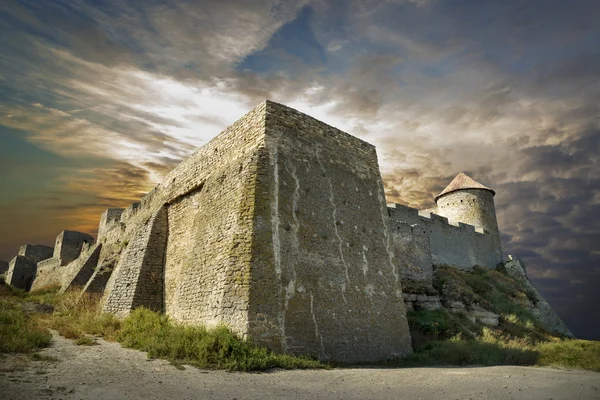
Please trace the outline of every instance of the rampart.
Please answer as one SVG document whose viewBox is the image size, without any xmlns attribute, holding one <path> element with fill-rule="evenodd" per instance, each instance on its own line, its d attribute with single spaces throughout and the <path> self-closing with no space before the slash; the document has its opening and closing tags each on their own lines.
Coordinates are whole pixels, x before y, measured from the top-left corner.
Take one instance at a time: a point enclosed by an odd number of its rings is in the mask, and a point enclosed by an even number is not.
<svg viewBox="0 0 600 400">
<path fill-rule="evenodd" d="M 0 260 L 0 274 L 4 274 L 8 271 L 9 265 L 8 261 Z"/>
<path fill-rule="evenodd" d="M 18 255 L 26 257 L 37 263 L 38 262 L 49 258 L 53 256 L 53 248 L 48 246 L 42 245 L 33 245 L 27 244 L 21 246 L 19 250 Z"/>
<path fill-rule="evenodd" d="M 390 229 L 398 229 L 399 224 L 415 224 L 422 228 L 423 232 L 429 236 L 431 258 L 433 265 L 446 265 L 453 266 L 463 269 L 470 269 L 475 265 L 495 268 L 499 262 L 497 256 L 497 245 L 495 235 L 476 227 L 459 222 L 455 225 L 449 222 L 447 218 L 429 212 L 421 213 L 416 209 L 395 203 L 392 207 L 388 207 Z"/>
<path fill-rule="evenodd" d="M 495 268 L 501 253 L 497 232 L 489 232 L 464 223 L 450 224 L 446 218 L 400 205 L 387 207 L 374 146 L 286 106 L 267 101 L 252 110 L 174 168 L 150 193 L 126 209 L 108 209 L 101 215 L 96 244 L 88 235 L 67 231 L 58 236 L 52 257 L 36 264 L 21 255 L 15 259 L 22 271 L 37 270 L 34 288 L 60 283 L 62 291 L 82 286 L 84 292 L 102 293 L 102 310 L 121 316 L 140 306 L 163 312 L 180 323 L 213 326 L 224 323 L 241 336 L 278 352 L 316 356 L 321 359 L 345 362 L 382 360 L 412 352 L 405 307 L 437 309 L 441 302 L 431 284 L 435 265 L 448 265 L 470 270 L 475 264 Z M 485 207 L 461 208 L 459 214 L 497 228 L 493 206 L 493 191 L 460 173 L 443 193 L 446 208 L 472 188 Z M 485 190 L 488 197 L 479 198 L 477 190 Z"/>
<path fill-rule="evenodd" d="M 383 189 L 374 147 L 358 139 L 289 108 L 270 102 L 265 102 L 247 114 L 184 161 L 166 176 L 162 183 L 140 201 L 140 205 L 123 211 L 118 222 L 107 213 L 102 236 L 104 260 L 112 250 L 114 266 L 104 288 L 104 310 L 123 315 L 140 305 L 163 310 L 177 321 L 213 326 L 222 322 L 253 341 L 279 351 L 342 361 L 379 359 L 412 351 L 388 226 Z M 98 289 L 107 275 L 94 274 L 88 286 Z M 164 207 L 164 217 L 158 217 Z"/>
</svg>

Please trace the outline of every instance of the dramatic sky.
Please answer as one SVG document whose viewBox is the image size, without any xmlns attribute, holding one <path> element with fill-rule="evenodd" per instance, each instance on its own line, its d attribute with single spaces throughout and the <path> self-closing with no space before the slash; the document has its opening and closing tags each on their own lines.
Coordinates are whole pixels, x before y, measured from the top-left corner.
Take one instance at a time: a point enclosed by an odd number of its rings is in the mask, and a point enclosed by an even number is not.
<svg viewBox="0 0 600 400">
<path fill-rule="evenodd" d="M 169 169 L 265 98 L 287 104 L 376 145 L 389 201 L 420 207 L 432 207 L 434 196 L 461 170 L 494 189 L 504 252 L 524 259 L 533 282 L 578 337 L 600 339 L 600 111 L 600 2 L 596 0 L 480 0 L 316 1 L 22 0 L 0 0 L 0 259 L 10 260 L 22 243 L 50 243 L 65 228 L 95 233 L 100 213 L 107 207 L 127 206 L 151 189 Z"/>
</svg>

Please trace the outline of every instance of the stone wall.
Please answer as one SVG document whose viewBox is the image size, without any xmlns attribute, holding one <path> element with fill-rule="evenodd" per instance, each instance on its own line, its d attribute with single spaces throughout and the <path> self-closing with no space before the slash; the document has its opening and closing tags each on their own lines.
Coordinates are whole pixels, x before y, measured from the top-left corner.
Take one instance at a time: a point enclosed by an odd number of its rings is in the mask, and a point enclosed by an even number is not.
<svg viewBox="0 0 600 400">
<path fill-rule="evenodd" d="M 15 287 L 26 290 L 30 290 L 34 278 L 36 273 L 36 262 L 27 257 L 21 255 L 17 255 L 10 261 L 8 271 L 5 278 L 7 283 Z"/>
<path fill-rule="evenodd" d="M 410 225 L 404 222 L 390 221 L 390 229 L 394 251 L 395 259 L 399 269 L 403 293 L 427 293 L 432 286 L 433 268 L 433 264 L 429 240 L 429 235 L 424 228 L 418 225 Z"/>
<path fill-rule="evenodd" d="M 491 252 L 489 256 L 490 262 L 494 267 L 503 261 L 503 256 L 501 246 L 494 202 L 492 192 L 488 190 L 474 189 L 462 189 L 443 195 L 437 199 L 437 206 L 438 214 L 447 218 L 452 223 L 456 223 L 460 222 L 484 229 L 486 235 L 490 237 L 492 243 Z"/>
<path fill-rule="evenodd" d="M 66 231 L 61 232 L 56 239 L 55 244 L 53 257 L 61 260 L 60 261 L 61 265 L 66 265 L 79 257 L 84 244 L 89 245 L 94 243 L 93 237 L 87 234 L 79 232 L 64 230 Z"/>
<path fill-rule="evenodd" d="M 113 274 L 115 281 L 103 305 L 103 310 L 119 316 L 124 316 L 137 307 L 143 306 L 159 312 L 164 312 L 164 259 L 167 236 L 167 210 L 163 207 L 137 231 L 125 250 L 119 264 Z"/>
<path fill-rule="evenodd" d="M 100 241 L 106 233 L 109 230 L 117 224 L 120 224 L 121 217 L 125 209 L 117 208 L 109 208 L 102 213 L 100 220 L 97 237 L 98 241 Z"/>
<path fill-rule="evenodd" d="M 161 185 L 166 193 L 165 198 L 168 211 L 168 242 L 165 261 L 165 299 L 166 313 L 178 321 L 189 323 L 200 323 L 209 326 L 225 323 L 235 331 L 243 335 L 248 334 L 248 311 L 252 229 L 254 213 L 254 196 L 259 148 L 264 148 L 264 114 L 265 104 L 263 103 L 236 122 L 184 161 L 166 176 Z"/>
<path fill-rule="evenodd" d="M 388 208 L 390 225 L 392 229 L 399 223 L 415 224 L 422 227 L 423 231 L 429 235 L 432 263 L 436 265 L 447 265 L 470 270 L 474 265 L 478 265 L 493 268 L 502 260 L 498 261 L 498 252 L 497 235 L 486 233 L 482 229 L 459 222 L 455 225 L 449 222 L 447 218 L 434 214 L 421 213 L 416 209 L 398 204 Z"/>
<path fill-rule="evenodd" d="M 18 255 L 24 256 L 37 263 L 38 262 L 52 257 L 54 249 L 51 247 L 43 245 L 33 245 L 27 244 L 20 246 L 19 250 Z"/>
<path fill-rule="evenodd" d="M 80 257 L 67 265 L 62 273 L 61 281 L 62 285 L 60 290 L 61 294 L 70 289 L 81 288 L 85 286 L 94 272 L 97 266 L 102 245 L 100 242 L 92 246 L 81 253 Z"/>
<path fill-rule="evenodd" d="M 309 354 L 320 358 L 345 362 L 379 360 L 411 352 L 410 336 L 404 309 L 399 272 L 394 260 L 392 240 L 387 222 L 387 211 L 375 148 L 369 144 L 294 110 L 269 101 L 266 105 L 266 147 L 259 152 L 258 173 L 255 188 L 255 211 L 252 244 L 252 267 L 250 272 L 249 331 L 252 340 L 277 350 L 295 354 Z"/>
<path fill-rule="evenodd" d="M 54 286 L 58 286 L 62 285 L 62 268 L 60 259 L 54 257 L 38 262 L 34 279 L 31 288 L 33 290 L 37 290 L 44 287 Z"/>
</svg>

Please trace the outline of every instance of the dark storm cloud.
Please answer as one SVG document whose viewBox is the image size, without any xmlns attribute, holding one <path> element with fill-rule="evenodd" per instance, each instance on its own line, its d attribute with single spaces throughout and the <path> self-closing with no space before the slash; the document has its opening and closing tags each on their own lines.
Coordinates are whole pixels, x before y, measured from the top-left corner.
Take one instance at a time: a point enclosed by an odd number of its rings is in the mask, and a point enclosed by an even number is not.
<svg viewBox="0 0 600 400">
<path fill-rule="evenodd" d="M 14 168 L 9 183 L 22 198 L 31 198 L 30 217 L 12 211 L 18 203 L 0 201 L 0 212 L 10 226 L 17 226 L 19 219 L 41 218 L 59 230 L 71 225 L 92 231 L 102 207 L 125 206 L 150 189 L 176 163 L 234 119 L 233 104 L 244 110 L 267 98 L 286 103 L 302 102 L 309 114 L 322 112 L 325 122 L 339 121 L 340 127 L 377 145 L 388 199 L 416 207 L 432 207 L 434 198 L 460 170 L 497 190 L 496 203 L 505 253 L 525 258 L 531 278 L 577 334 L 600 339 L 600 322 L 590 305 L 599 303 L 600 244 L 600 53 L 599 2 L 591 0 L 474 1 L 427 0 L 385 1 L 175 1 L 9 0 L 0 11 L 0 27 L 3 39 L 0 51 L 0 125 L 30 145 L 12 144 L 19 152 L 43 157 L 46 179 L 56 190 L 33 191 L 39 180 L 29 179 L 40 171 L 28 162 Z M 44 216 L 44 203 L 54 210 L 53 221 Z M 75 207 L 61 220 L 55 211 Z M 20 232 L 13 240 L 29 240 Z M 213 106 L 220 97 L 228 102 Z"/>
</svg>

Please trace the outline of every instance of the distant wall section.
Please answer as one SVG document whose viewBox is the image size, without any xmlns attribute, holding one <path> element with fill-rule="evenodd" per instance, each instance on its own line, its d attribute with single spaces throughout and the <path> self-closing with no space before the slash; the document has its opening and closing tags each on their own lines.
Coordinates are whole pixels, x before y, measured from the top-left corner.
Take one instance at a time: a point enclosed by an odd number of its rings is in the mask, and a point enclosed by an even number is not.
<svg viewBox="0 0 600 400">
<path fill-rule="evenodd" d="M 478 265 L 493 268 L 500 262 L 498 258 L 498 244 L 496 235 L 485 233 L 483 229 L 462 223 L 452 224 L 444 217 L 435 214 L 421 213 L 416 209 L 395 203 L 394 207 L 388 207 L 389 222 L 392 229 L 397 229 L 400 223 L 420 226 L 424 234 L 429 235 L 429 241 L 432 263 L 436 265 L 449 265 L 464 269 L 471 269 L 474 265 Z"/>
</svg>

